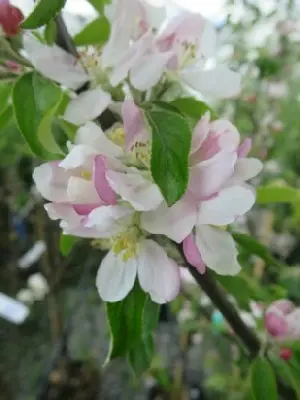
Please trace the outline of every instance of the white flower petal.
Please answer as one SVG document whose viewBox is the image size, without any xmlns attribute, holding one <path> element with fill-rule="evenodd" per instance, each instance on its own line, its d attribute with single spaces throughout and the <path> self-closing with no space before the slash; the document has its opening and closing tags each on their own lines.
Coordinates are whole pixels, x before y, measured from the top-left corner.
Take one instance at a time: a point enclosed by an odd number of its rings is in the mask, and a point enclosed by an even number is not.
<svg viewBox="0 0 300 400">
<path fill-rule="evenodd" d="M 69 177 L 70 176 L 64 169 L 60 168 L 57 162 L 50 162 L 41 165 L 35 168 L 33 174 L 33 179 L 35 183 L 37 189 L 46 200 L 57 202 L 68 202 L 67 185 Z"/>
<path fill-rule="evenodd" d="M 180 275 L 179 268 L 173 260 L 169 259 L 162 247 L 152 240 L 145 240 L 140 243 L 138 255 L 138 276 L 141 287 L 145 292 L 149 293 L 153 301 L 161 304 L 173 300 L 179 292 L 180 286 Z"/>
<path fill-rule="evenodd" d="M 255 201 L 255 197 L 253 191 L 245 187 L 239 186 L 232 186 L 220 191 L 217 196 L 209 200 L 201 202 L 198 213 L 197 224 L 201 230 L 200 225 L 204 224 L 204 225 L 208 224 L 221 226 L 230 224 L 234 222 L 236 218 L 243 215 L 251 209 Z"/>
<path fill-rule="evenodd" d="M 261 161 L 257 159 L 253 158 L 241 158 L 236 161 L 233 175 L 228 183 L 228 185 L 236 185 L 244 183 L 246 181 L 251 179 L 259 174 L 263 168 L 263 165 Z"/>
<path fill-rule="evenodd" d="M 209 21 L 205 20 L 202 36 L 201 38 L 200 51 L 203 55 L 203 56 L 207 58 L 214 57 L 216 52 L 217 42 L 217 32 L 214 25 Z"/>
<path fill-rule="evenodd" d="M 51 46 L 47 46 L 42 43 L 32 35 L 25 34 L 23 40 L 24 48 L 30 60 L 37 70 L 47 77 L 56 81 L 72 89 L 76 90 L 86 82 L 89 80 L 89 76 L 85 73 L 84 69 L 78 60 L 72 55 L 55 45 Z"/>
<path fill-rule="evenodd" d="M 123 152 L 121 148 L 115 144 L 107 137 L 103 131 L 100 126 L 93 122 L 87 122 L 86 124 L 79 128 L 76 134 L 75 139 L 75 143 L 78 145 L 85 145 L 89 146 L 101 154 L 110 157 L 116 157 L 121 156 Z"/>
<path fill-rule="evenodd" d="M 231 70 L 225 66 L 220 66 L 212 70 L 204 70 L 196 65 L 185 69 L 180 73 L 182 80 L 194 89 L 201 93 L 205 96 L 217 98 L 227 98 L 235 96 L 239 94 L 240 90 L 241 82 L 241 78 L 239 74 Z"/>
<path fill-rule="evenodd" d="M 70 101 L 67 107 L 64 115 L 64 119 L 76 125 L 81 125 L 89 121 L 94 119 L 100 115 L 108 106 L 111 100 L 110 94 L 106 92 L 99 88 L 89 90 L 78 95 L 76 99 Z"/>
<path fill-rule="evenodd" d="M 89 215 L 85 224 L 86 227 L 92 227 L 96 228 L 99 234 L 104 238 L 110 237 L 120 233 L 126 230 L 126 228 L 130 225 L 134 211 L 131 207 L 124 205 L 117 205 L 115 206 L 103 206 L 96 209 L 92 211 Z"/>
<path fill-rule="evenodd" d="M 66 170 L 73 169 L 81 167 L 91 168 L 92 166 L 92 162 L 94 157 L 97 153 L 94 148 L 93 148 L 89 146 L 80 144 L 80 145 L 73 145 L 70 151 L 64 159 L 59 163 L 59 167 L 66 169 Z"/>
<path fill-rule="evenodd" d="M 127 170 L 127 172 L 116 172 L 109 169 L 106 173 L 106 177 L 111 188 L 125 200 L 129 202 L 137 211 L 148 211 L 157 207 L 163 200 L 161 193 L 157 185 L 150 180 L 143 177 L 139 171 L 133 168 Z"/>
<path fill-rule="evenodd" d="M 163 53 L 151 54 L 143 56 L 136 64 L 131 70 L 130 76 L 133 86 L 137 89 L 141 91 L 145 91 L 150 89 L 158 83 L 164 72 L 166 68 L 168 62 L 172 56 L 174 52 Z"/>
<path fill-rule="evenodd" d="M 89 181 L 82 178 L 73 176 L 69 178 L 67 190 L 70 203 L 71 202 L 79 204 L 101 204 L 101 200 L 98 194 L 92 181 Z"/>
<path fill-rule="evenodd" d="M 137 259 L 132 258 L 125 262 L 122 259 L 122 254 L 117 256 L 111 250 L 103 259 L 99 268 L 96 280 L 96 285 L 100 296 L 104 301 L 111 302 L 115 302 L 120 301 L 126 297 L 133 287 L 137 271 Z"/>
<path fill-rule="evenodd" d="M 166 203 L 164 202 L 155 210 L 144 213 L 141 216 L 141 227 L 152 234 L 162 234 L 179 243 L 183 241 L 191 232 L 196 222 L 196 216 L 197 210 L 196 203 L 186 196 L 183 197 L 183 198 L 171 207 L 168 207 Z"/>
<path fill-rule="evenodd" d="M 229 233 L 219 229 L 204 225 L 196 228 L 196 244 L 203 260 L 207 267 L 213 270 L 220 275 L 234 275 L 238 274 L 241 268 L 237 260 L 237 250 L 233 238 Z"/>
</svg>

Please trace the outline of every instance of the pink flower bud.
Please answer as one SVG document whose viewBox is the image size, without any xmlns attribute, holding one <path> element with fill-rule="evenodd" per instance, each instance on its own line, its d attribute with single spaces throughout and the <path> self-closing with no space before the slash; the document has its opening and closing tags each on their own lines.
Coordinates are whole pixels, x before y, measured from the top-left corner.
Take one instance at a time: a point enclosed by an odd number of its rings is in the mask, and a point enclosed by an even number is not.
<svg viewBox="0 0 300 400">
<path fill-rule="evenodd" d="M 21 22 L 24 18 L 24 16 L 21 10 L 17 7 L 11 5 L 8 0 L 0 0 L 0 24 L 4 32 L 7 36 L 14 36 L 19 32 L 20 28 L 20 24 Z"/>
</svg>

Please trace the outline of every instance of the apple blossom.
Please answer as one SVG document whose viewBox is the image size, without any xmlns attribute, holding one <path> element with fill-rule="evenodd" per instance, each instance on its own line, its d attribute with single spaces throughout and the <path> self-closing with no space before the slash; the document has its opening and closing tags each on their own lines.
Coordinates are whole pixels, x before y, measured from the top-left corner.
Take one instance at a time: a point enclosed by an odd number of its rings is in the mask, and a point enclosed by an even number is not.
<svg viewBox="0 0 300 400">
<path fill-rule="evenodd" d="M 298 340 L 300 337 L 300 308 L 296 308 L 292 302 L 288 300 L 284 299 L 273 302 L 267 309 L 265 313 L 265 327 L 267 331 L 271 336 L 280 341 L 293 340 Z"/>
<path fill-rule="evenodd" d="M 235 127 L 227 121 L 221 120 L 209 122 L 209 115 L 205 115 L 197 125 L 193 134 L 190 158 L 190 181 L 185 196 L 173 206 L 168 208 L 166 203 L 162 203 L 157 209 L 144 213 L 141 218 L 143 228 L 154 234 L 163 234 L 178 243 L 182 242 L 185 255 L 188 261 L 197 268 L 200 273 L 205 273 L 205 265 L 222 275 L 236 275 L 240 269 L 237 259 L 237 251 L 234 241 L 229 233 L 225 231 L 223 227 L 234 222 L 236 218 L 248 212 L 255 202 L 255 195 L 252 187 L 245 182 L 258 174 L 263 166 L 258 159 L 244 157 L 249 150 L 249 141 L 240 144 L 239 134 Z"/>
</svg>

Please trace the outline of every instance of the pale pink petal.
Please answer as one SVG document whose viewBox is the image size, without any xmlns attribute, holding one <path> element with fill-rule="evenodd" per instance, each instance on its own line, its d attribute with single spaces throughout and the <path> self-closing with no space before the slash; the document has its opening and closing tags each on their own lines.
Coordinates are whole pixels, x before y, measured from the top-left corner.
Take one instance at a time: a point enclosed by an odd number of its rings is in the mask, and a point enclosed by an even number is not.
<svg viewBox="0 0 300 400">
<path fill-rule="evenodd" d="M 219 119 L 211 122 L 210 126 L 210 130 L 218 136 L 218 143 L 221 150 L 237 150 L 240 143 L 240 134 L 236 128 L 231 122 L 227 120 Z"/>
<path fill-rule="evenodd" d="M 108 182 L 106 177 L 107 169 L 107 164 L 105 159 L 102 155 L 97 155 L 94 160 L 93 171 L 93 182 L 100 199 L 105 203 L 111 205 L 116 204 L 116 195 L 110 186 Z"/>
<path fill-rule="evenodd" d="M 69 178 L 68 184 L 67 191 L 70 202 L 80 204 L 98 204 L 101 202 L 98 194 L 92 181 L 87 180 L 82 178 L 73 176 Z"/>
<path fill-rule="evenodd" d="M 205 96 L 217 98 L 227 98 L 235 96 L 239 94 L 241 85 L 241 78 L 239 74 L 231 70 L 224 66 L 220 66 L 212 70 L 203 70 L 202 67 L 198 67 L 196 65 L 187 68 L 181 71 L 180 75 L 183 81 L 193 89 L 201 93 Z"/>
<path fill-rule="evenodd" d="M 267 308 L 266 313 L 271 312 L 277 313 L 277 314 L 281 315 L 286 315 L 293 311 L 295 307 L 293 303 L 289 300 L 285 299 L 283 299 L 275 301 Z"/>
<path fill-rule="evenodd" d="M 288 329 L 288 325 L 287 322 L 284 317 L 272 312 L 268 312 L 265 316 L 265 326 L 268 332 L 271 336 L 278 337 L 282 337 L 286 335 Z"/>
<path fill-rule="evenodd" d="M 243 183 L 246 181 L 251 179 L 256 176 L 262 171 L 263 167 L 263 165 L 261 161 L 257 159 L 253 158 L 239 158 L 236 163 L 234 168 L 234 172 L 229 182 L 228 181 L 228 185 L 238 185 Z"/>
<path fill-rule="evenodd" d="M 164 53 L 156 53 L 145 55 L 141 58 L 139 60 L 131 70 L 130 77 L 132 85 L 137 89 L 141 91 L 146 91 L 152 88 L 158 83 L 166 69 L 167 65 L 169 61 L 173 55 L 173 52 L 168 52 Z"/>
<path fill-rule="evenodd" d="M 107 170 L 106 176 L 109 184 L 114 191 L 121 196 L 122 199 L 127 201 L 131 204 L 133 208 L 139 211 L 148 211 L 156 208 L 163 200 L 163 198 L 158 186 L 149 179 L 145 178 L 139 171 L 134 168 L 128 168 L 127 172 L 118 172 L 111 170 Z"/>
<path fill-rule="evenodd" d="M 141 227 L 150 233 L 155 234 L 163 234 L 178 243 L 182 242 L 191 232 L 196 222 L 197 206 L 194 200 L 189 195 L 185 195 L 182 199 L 169 208 L 164 201 L 157 209 L 141 214 Z"/>
<path fill-rule="evenodd" d="M 204 263 L 209 268 L 221 275 L 235 275 L 239 273 L 241 268 L 237 260 L 238 253 L 232 236 L 226 231 L 206 225 L 202 225 L 200 228 L 196 228 L 196 243 Z"/>
<path fill-rule="evenodd" d="M 186 260 L 197 269 L 200 274 L 204 274 L 206 269 L 200 253 L 196 245 L 193 234 L 191 234 L 185 238 L 183 242 L 183 250 Z"/>
<path fill-rule="evenodd" d="M 122 258 L 122 253 L 116 256 L 111 250 L 104 258 L 101 263 L 96 279 L 96 284 L 100 297 L 107 302 L 115 302 L 123 300 L 131 290 L 134 284 L 137 272 L 137 262 L 136 258 L 132 258 L 125 262 Z"/>
<path fill-rule="evenodd" d="M 167 38 L 173 37 L 173 41 L 178 40 L 182 42 L 189 39 L 192 40 L 201 39 L 202 37 L 205 24 L 205 19 L 200 15 L 202 14 L 187 12 L 189 11 L 182 11 L 181 13 L 172 18 L 166 27 L 160 35 L 159 39 L 159 43 L 164 42 Z"/>
<path fill-rule="evenodd" d="M 33 179 L 37 189 L 46 200 L 57 202 L 68 202 L 67 187 L 68 180 L 70 176 L 64 169 L 59 167 L 59 162 L 50 162 L 41 165 L 35 168 L 33 174 Z"/>
<path fill-rule="evenodd" d="M 152 240 L 143 240 L 140 244 L 137 258 L 138 270 L 138 276 L 140 284 L 143 290 L 148 293 L 153 301 L 161 304 L 173 300 L 178 295 L 180 288 L 180 277 L 179 268 L 174 261 L 169 258 L 162 247 Z"/>
<path fill-rule="evenodd" d="M 255 197 L 252 190 L 241 186 L 233 186 L 221 190 L 218 195 L 211 199 L 200 203 L 199 208 L 197 221 L 197 225 L 199 225 L 199 229 L 201 229 L 200 225 L 204 224 L 204 225 L 208 224 L 222 226 L 230 224 L 234 222 L 236 218 L 243 215 L 251 209 L 255 201 Z"/>
<path fill-rule="evenodd" d="M 124 126 L 126 134 L 126 148 L 129 149 L 137 139 L 142 140 L 149 138 L 149 134 L 147 135 L 145 124 L 143 117 L 142 112 L 135 104 L 133 100 L 128 98 L 124 101 L 122 109 L 122 114 Z"/>
<path fill-rule="evenodd" d="M 125 231 L 128 227 L 132 221 L 132 218 L 134 211 L 131 207 L 124 205 L 113 205 L 111 206 L 103 206 L 96 209 L 91 212 L 86 219 L 85 224 L 86 227 L 93 228 L 97 229 L 98 233 L 104 238 L 111 237 Z"/>
<path fill-rule="evenodd" d="M 207 137 L 208 133 L 209 133 L 210 113 L 206 112 L 199 122 L 197 124 L 193 132 L 192 138 L 191 149 L 191 154 L 195 153 L 195 152 L 201 148 L 201 146 Z M 198 160 L 199 163 L 202 160 Z"/>
<path fill-rule="evenodd" d="M 61 229 L 63 230 L 63 234 L 70 235 L 83 238 L 93 239 L 102 238 L 101 234 L 100 236 L 97 230 L 93 228 L 88 228 L 83 225 L 83 221 L 81 224 L 74 226 L 69 224 L 63 220 L 62 220 L 60 224 Z"/>
<path fill-rule="evenodd" d="M 286 316 L 285 320 L 286 320 L 288 326 L 288 330 L 287 334 L 288 338 L 290 338 L 294 340 L 299 340 L 300 338 L 300 308 L 296 308 L 296 309 Z"/>
<path fill-rule="evenodd" d="M 100 126 L 93 122 L 87 122 L 84 126 L 80 127 L 77 132 L 74 141 L 76 145 L 84 145 L 88 146 L 93 149 L 99 153 L 108 157 L 116 157 L 121 156 L 123 152 L 121 148 L 112 142 L 106 135 L 103 131 Z"/>
<path fill-rule="evenodd" d="M 199 164 L 193 166 L 190 171 L 190 180 L 188 190 L 199 200 L 204 199 L 218 192 L 226 183 L 233 174 L 234 170 L 234 166 L 237 158 L 236 152 L 230 152 L 225 151 L 217 153 L 213 158 L 199 163 Z"/>
<path fill-rule="evenodd" d="M 44 205 L 44 207 L 47 212 L 50 219 L 55 220 L 59 220 L 61 219 L 66 221 L 69 225 L 76 226 L 80 224 L 82 219 L 82 217 L 77 213 L 75 211 L 72 205 L 70 204 L 48 203 Z"/>
<path fill-rule="evenodd" d="M 111 99 L 111 95 L 99 88 L 89 90 L 78 95 L 76 99 L 70 101 L 67 107 L 64 115 L 64 119 L 76 125 L 82 125 L 89 121 L 93 120 L 101 114 L 107 108 L 110 103 Z"/>
<path fill-rule="evenodd" d="M 85 82 L 89 81 L 89 77 L 84 70 L 83 66 L 81 64 L 74 56 L 55 45 L 51 46 L 47 46 L 40 42 L 35 36 L 26 34 L 23 37 L 23 43 L 26 54 L 36 69 L 42 73 L 45 76 L 57 82 L 75 90 L 82 86 Z"/>
<path fill-rule="evenodd" d="M 85 167 L 89 169 L 91 168 L 93 159 L 96 154 L 97 154 L 95 149 L 89 146 L 80 144 L 78 145 L 73 145 L 70 151 L 64 159 L 59 163 L 59 167 L 69 170 L 75 169 L 81 167 Z"/>
<path fill-rule="evenodd" d="M 243 158 L 247 156 L 251 150 L 252 146 L 252 139 L 250 138 L 248 138 L 244 140 L 244 141 L 239 147 L 237 151 L 238 158 Z"/>
</svg>

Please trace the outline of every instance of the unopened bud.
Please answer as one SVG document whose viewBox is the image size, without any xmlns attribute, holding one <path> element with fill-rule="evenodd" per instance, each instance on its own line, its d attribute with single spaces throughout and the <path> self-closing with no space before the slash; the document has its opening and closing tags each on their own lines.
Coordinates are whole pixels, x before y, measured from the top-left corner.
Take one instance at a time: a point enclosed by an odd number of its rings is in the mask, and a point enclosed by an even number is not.
<svg viewBox="0 0 300 400">
<path fill-rule="evenodd" d="M 19 8 L 14 6 L 10 4 L 8 0 L 0 0 L 0 24 L 4 33 L 8 36 L 14 36 L 19 32 L 20 28 L 20 24 L 21 22 L 24 18 L 24 16 L 22 12 Z"/>
<path fill-rule="evenodd" d="M 284 361 L 289 361 L 291 358 L 293 354 L 292 350 L 288 348 L 281 348 L 280 351 L 279 355 L 281 359 L 286 360 Z"/>
</svg>

